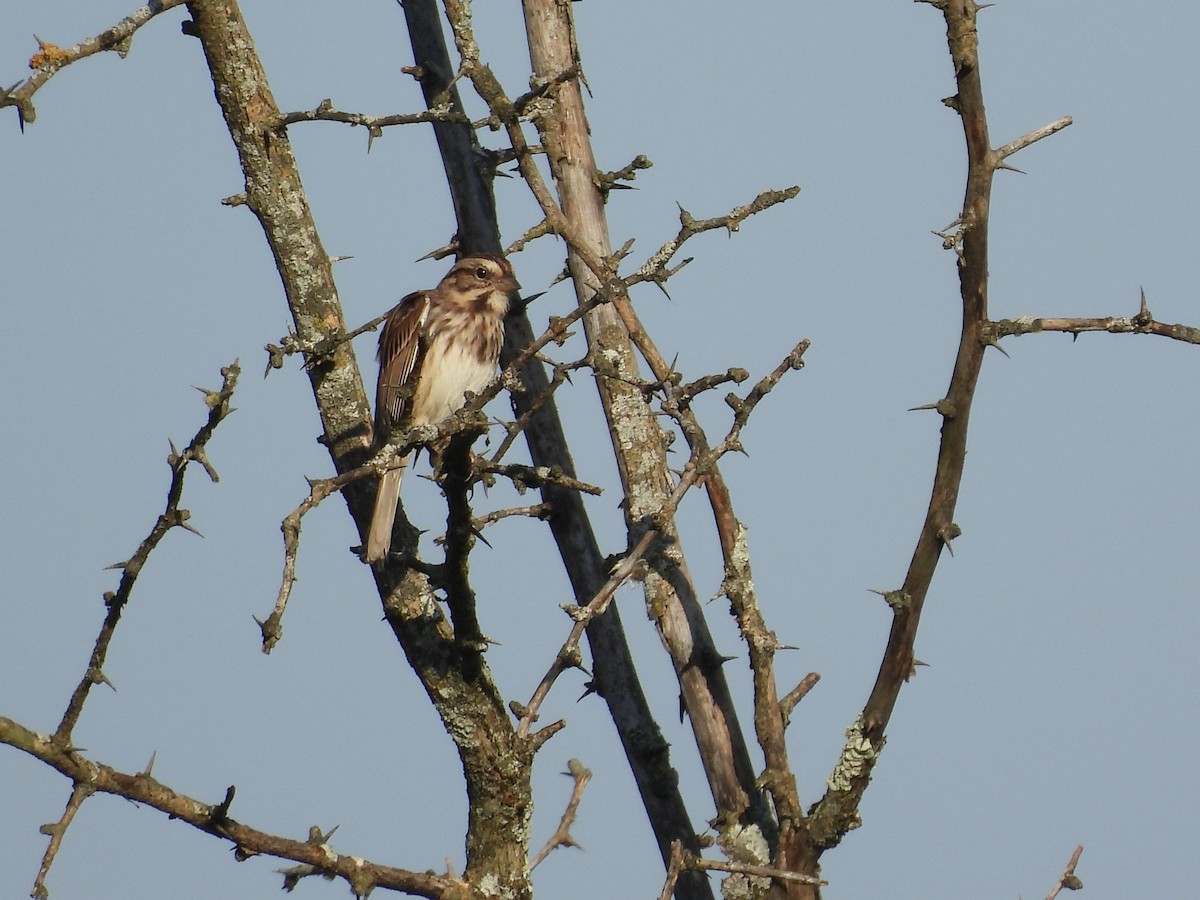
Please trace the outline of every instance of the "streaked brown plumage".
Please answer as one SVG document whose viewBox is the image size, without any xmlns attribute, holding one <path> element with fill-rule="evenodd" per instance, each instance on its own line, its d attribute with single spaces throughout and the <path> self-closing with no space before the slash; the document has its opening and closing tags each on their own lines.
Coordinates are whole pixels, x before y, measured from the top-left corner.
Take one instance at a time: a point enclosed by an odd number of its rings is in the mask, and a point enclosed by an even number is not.
<svg viewBox="0 0 1200 900">
<path fill-rule="evenodd" d="M 438 423 L 465 405 L 464 392 L 481 392 L 495 377 L 504 332 L 503 319 L 509 308 L 510 295 L 520 287 L 508 261 L 497 255 L 477 254 L 459 260 L 434 290 L 408 294 L 389 314 L 380 333 L 375 432 L 376 447 L 383 447 L 394 428 Z M 385 559 L 389 550 L 402 477 L 412 455 L 410 451 L 381 477 L 364 557 L 370 564 Z"/>
</svg>

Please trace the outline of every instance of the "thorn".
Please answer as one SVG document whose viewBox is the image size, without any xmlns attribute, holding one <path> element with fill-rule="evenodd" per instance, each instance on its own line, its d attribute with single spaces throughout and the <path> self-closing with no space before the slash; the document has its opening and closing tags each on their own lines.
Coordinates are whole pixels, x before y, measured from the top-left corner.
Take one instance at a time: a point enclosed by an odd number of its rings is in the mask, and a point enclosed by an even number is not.
<svg viewBox="0 0 1200 900">
<path fill-rule="evenodd" d="M 951 542 L 963 533 L 961 529 L 955 522 L 942 527 L 938 532 L 938 536 L 953 558 L 954 554 Z"/>
<path fill-rule="evenodd" d="M 344 255 L 340 256 L 333 256 L 329 257 L 330 263 L 337 263 L 342 261 L 351 260 L 355 258 L 354 256 L 350 255 Z"/>
<path fill-rule="evenodd" d="M 181 509 L 179 511 L 180 516 L 180 520 L 175 523 L 176 526 L 181 528 L 202 538 L 205 536 L 186 521 L 186 517 L 190 515 L 190 511 Z"/>
<path fill-rule="evenodd" d="M 230 807 L 233 801 L 236 791 L 235 785 L 230 785 L 227 789 L 225 796 L 221 803 L 214 807 L 210 813 L 209 818 L 210 822 L 217 823 L 227 820 Z"/>
<path fill-rule="evenodd" d="M 1138 313 L 1132 320 L 1134 325 L 1140 328 L 1147 328 L 1153 321 L 1153 317 L 1148 308 L 1144 288 L 1140 288 L 1140 308 Z"/>
<path fill-rule="evenodd" d="M 594 694 L 598 695 L 599 693 L 598 688 L 594 681 L 589 681 L 585 683 L 585 690 L 577 699 L 577 703 L 589 696 Z"/>
<path fill-rule="evenodd" d="M 138 773 L 139 776 L 143 776 L 148 778 L 151 777 L 153 768 L 156 760 L 156 751 L 153 751 L 151 756 L 144 770 Z"/>
<path fill-rule="evenodd" d="M 997 350 L 1007 358 L 1011 359 L 1010 355 L 1004 349 L 1000 344 L 998 340 L 994 338 L 990 338 L 984 342 L 988 346 L 990 346 Z"/>
<path fill-rule="evenodd" d="M 423 256 L 419 257 L 415 262 L 419 262 L 433 259 L 438 260 L 456 253 L 459 248 L 459 239 L 456 233 L 447 245 L 431 251 Z"/>
</svg>

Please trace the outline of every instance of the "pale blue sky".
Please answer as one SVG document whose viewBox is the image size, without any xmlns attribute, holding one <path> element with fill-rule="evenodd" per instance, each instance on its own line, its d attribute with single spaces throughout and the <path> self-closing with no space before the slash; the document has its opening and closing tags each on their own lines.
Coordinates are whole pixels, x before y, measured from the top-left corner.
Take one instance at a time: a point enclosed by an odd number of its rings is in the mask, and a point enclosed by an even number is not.
<svg viewBox="0 0 1200 900">
<path fill-rule="evenodd" d="M 236 783 L 235 819 L 296 837 L 338 824 L 337 850 L 417 870 L 461 863 L 465 814 L 456 756 L 381 618 L 369 575 L 345 549 L 356 540 L 343 506 L 333 501 L 305 519 L 298 581 L 279 648 L 262 657 L 252 616 L 270 611 L 282 564 L 278 522 L 306 493 L 304 477 L 330 474 L 307 384 L 295 362 L 263 381 L 264 346 L 286 333 L 286 306 L 260 230 L 247 211 L 220 206 L 242 183 L 198 47 L 171 11 L 137 34 L 129 58 L 93 57 L 59 74 L 37 95 L 38 120 L 20 135 L 13 110 L 0 113 L 0 239 L 7 331 L 0 463 L 9 485 L 0 522 L 0 714 L 50 732 L 84 667 L 114 574 L 102 568 L 131 554 L 164 503 L 168 439 L 186 442 L 205 414 L 193 384 L 217 386 L 219 366 L 242 358 L 237 410 L 209 444 L 220 485 L 192 472 L 183 501 L 204 538 L 172 533 L 145 569 L 105 667 L 118 692 L 96 691 L 75 734 L 92 758 L 135 772 L 156 752 L 156 778 L 211 803 Z M 959 319 L 955 262 L 931 233 L 958 214 L 965 166 L 959 120 L 939 102 L 954 91 L 941 17 L 929 5 L 894 3 L 575 3 L 599 164 L 613 170 L 643 152 L 656 164 L 609 204 L 614 246 L 633 236 L 638 261 L 677 229 L 677 201 L 698 216 L 718 215 L 769 187 L 802 186 L 800 198 L 745 224 L 740 235 L 698 237 L 668 300 L 651 288 L 634 297 L 662 348 L 691 377 L 739 364 L 760 375 L 806 336 L 809 362 L 762 405 L 744 436 L 751 454 L 725 466 L 740 516 L 749 524 L 757 585 L 768 622 L 796 651 L 779 658 L 784 689 L 813 669 L 824 677 L 793 717 L 790 742 L 805 804 L 816 798 L 871 684 L 890 617 L 871 589 L 899 586 L 921 523 L 936 452 L 937 416 L 905 410 L 938 398 L 948 379 Z M 938 570 L 916 649 L 926 667 L 902 695 L 859 829 L 823 858 L 830 899 L 1044 897 L 1078 842 L 1087 899 L 1184 896 L 1192 889 L 1198 784 L 1187 757 L 1197 741 L 1199 349 L 1148 336 L 1046 335 L 1010 340 L 984 366 L 957 520 L 964 532 Z M 1000 173 L 992 205 L 992 316 L 1134 314 L 1141 285 L 1158 319 L 1196 325 L 1200 11 L 1181 3 L 1170 16 L 1112 0 L 1004 1 L 981 16 L 984 89 L 995 146 L 1068 113 L 1076 124 L 1011 160 L 1028 175 Z M 367 156 L 365 131 L 318 122 L 291 131 L 326 249 L 355 257 L 335 270 L 349 321 L 364 322 L 442 274 L 444 263 L 414 263 L 454 230 L 431 134 L 422 126 L 388 131 Z M 662 868 L 605 711 L 573 674 L 561 680 L 542 713 L 570 724 L 538 757 L 535 846 L 551 834 L 570 790 L 564 763 L 575 756 L 596 773 L 574 830 L 585 851 L 558 850 L 535 873 L 541 898 L 654 898 Z M 342 4 L 246 2 L 246 12 L 280 106 L 388 113 L 419 109 L 400 10 L 388 0 Z M 84 806 L 49 877 L 53 899 L 277 897 L 276 861 L 234 862 L 227 845 L 124 801 L 98 795 Z M 518 520 L 491 531 L 473 559 L 483 629 L 500 642 L 487 656 L 505 696 L 526 700 L 570 625 L 556 606 L 571 599 L 543 526 Z M 0 751 L 0 897 L 27 895 L 45 846 L 37 827 L 60 816 L 70 784 L 12 749 Z M 134 8 L 121 0 L 16 0 L 0 9 L 0 84 L 18 82 L 38 36 L 65 45 L 106 28 Z M 669 669 L 633 588 L 618 599 L 698 825 L 713 814 Z M 614 474 L 592 387 L 582 378 L 560 398 L 582 477 L 610 488 L 591 508 L 605 553 L 624 547 Z M 476 4 L 482 52 L 514 95 L 526 87 L 518 4 Z M 682 510 L 690 564 L 702 595 L 716 593 L 720 562 L 699 496 Z M 748 698 L 748 669 L 720 600 L 709 613 L 737 695 Z M 506 241 L 535 221 L 535 206 L 518 180 L 497 183 Z M 561 248 L 546 242 L 514 260 L 526 289 L 543 290 L 561 266 Z M 433 487 L 415 478 L 404 487 L 411 517 L 437 533 L 441 517 Z M 534 305 L 535 325 L 571 307 L 562 285 Z M 728 413 L 716 397 L 701 408 L 718 433 Z M 346 896 L 344 886 L 301 885 L 304 896 Z M 374 378 L 372 337 L 358 343 L 364 371 Z M 511 505 L 498 490 L 477 507 Z"/>
</svg>

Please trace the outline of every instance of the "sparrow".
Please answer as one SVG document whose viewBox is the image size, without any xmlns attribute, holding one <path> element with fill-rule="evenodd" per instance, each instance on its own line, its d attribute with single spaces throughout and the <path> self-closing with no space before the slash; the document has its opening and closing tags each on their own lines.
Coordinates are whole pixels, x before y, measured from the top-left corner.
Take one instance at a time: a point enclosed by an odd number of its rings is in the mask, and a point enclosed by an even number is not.
<svg viewBox="0 0 1200 900">
<path fill-rule="evenodd" d="M 413 293 L 403 298 L 386 316 L 379 338 L 375 425 L 376 448 L 384 447 L 393 429 L 439 423 L 465 405 L 465 392 L 480 393 L 496 375 L 510 298 L 520 286 L 508 261 L 499 255 L 476 254 L 460 259 L 433 290 Z M 389 553 L 402 476 L 413 455 L 411 449 L 381 476 L 365 551 L 365 561 L 376 564 Z"/>
</svg>

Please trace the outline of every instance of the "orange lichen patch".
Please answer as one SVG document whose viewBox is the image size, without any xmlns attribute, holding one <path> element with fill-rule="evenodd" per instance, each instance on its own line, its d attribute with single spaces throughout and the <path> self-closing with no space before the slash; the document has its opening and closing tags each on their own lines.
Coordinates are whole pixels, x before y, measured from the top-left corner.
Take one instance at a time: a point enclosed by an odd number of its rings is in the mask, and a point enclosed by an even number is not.
<svg viewBox="0 0 1200 900">
<path fill-rule="evenodd" d="M 69 53 L 53 43 L 43 41 L 35 36 L 41 49 L 30 58 L 29 67 L 35 69 L 45 66 L 52 66 L 61 65 L 69 59 Z"/>
</svg>

